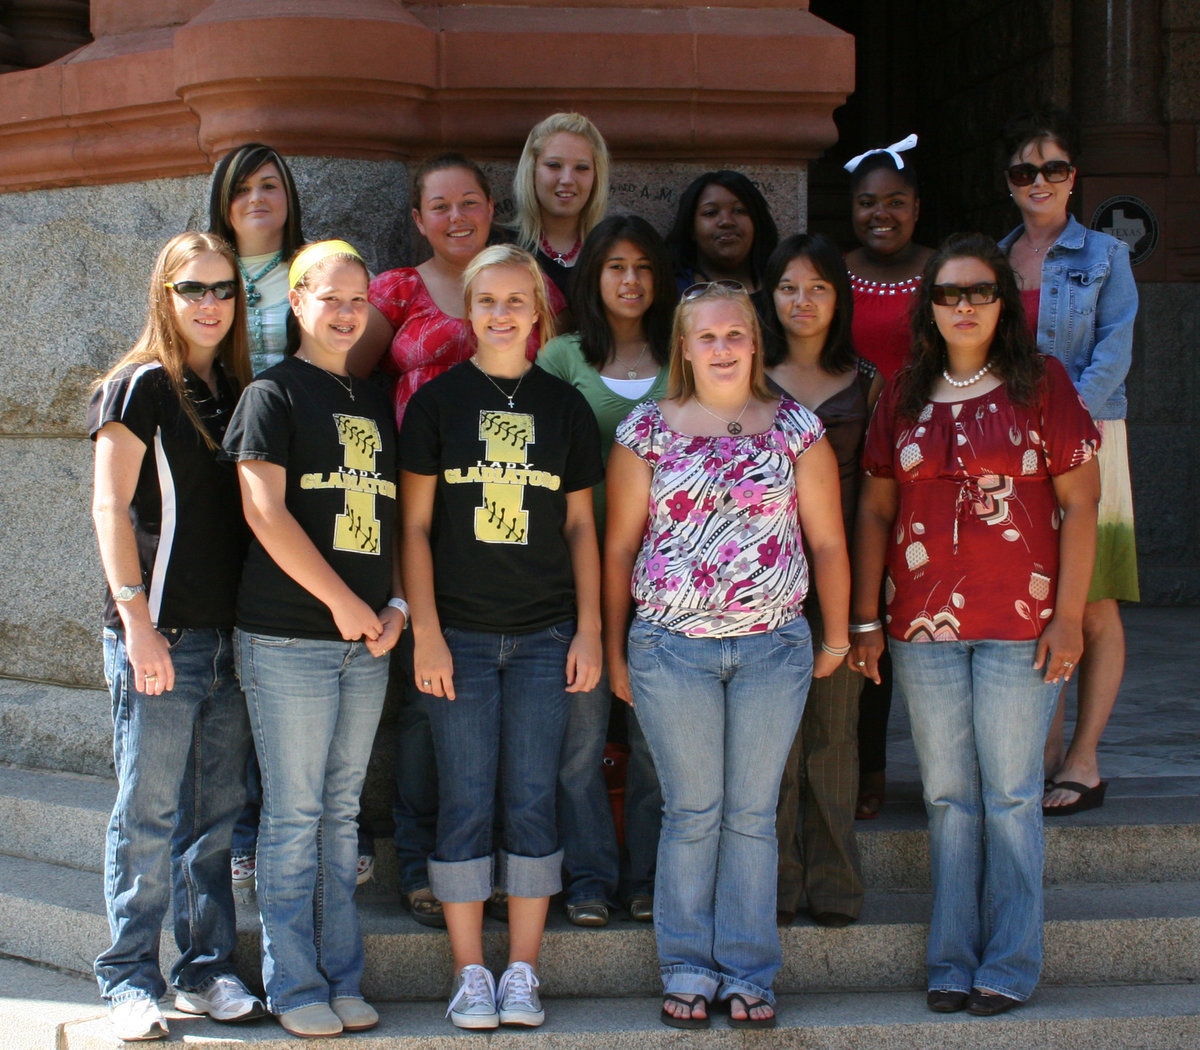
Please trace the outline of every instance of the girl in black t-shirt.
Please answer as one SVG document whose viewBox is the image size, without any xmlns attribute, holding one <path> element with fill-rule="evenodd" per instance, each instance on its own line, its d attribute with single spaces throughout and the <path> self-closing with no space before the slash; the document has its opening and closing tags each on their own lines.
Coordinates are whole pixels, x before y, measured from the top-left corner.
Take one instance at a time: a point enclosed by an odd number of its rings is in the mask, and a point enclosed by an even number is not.
<svg viewBox="0 0 1200 1050">
<path fill-rule="evenodd" d="M 174 882 L 190 891 L 175 898 L 175 934 L 180 954 L 170 973 L 177 1008 L 228 1022 L 261 1016 L 263 1007 L 234 974 L 231 956 L 237 939 L 229 865 L 231 832 L 245 796 L 243 772 L 251 740 L 245 704 L 234 674 L 231 631 L 245 536 L 233 470 L 218 461 L 219 443 L 239 390 L 249 377 L 241 288 L 232 249 L 211 234 L 185 233 L 173 238 L 159 254 L 151 277 L 147 320 L 139 341 L 97 385 L 88 409 L 88 429 L 95 442 L 93 515 L 108 591 L 104 621 L 105 676 L 112 695 L 117 796 L 107 834 L 104 893 L 112 940 L 94 966 L 117 1035 L 123 1040 L 160 1039 L 168 1030 L 157 1001 L 168 989 L 158 965 L 160 937 Z"/>
<path fill-rule="evenodd" d="M 367 271 L 357 252 L 343 241 L 325 241 L 303 248 L 291 265 L 289 298 L 300 332 L 298 351 L 266 371 L 247 388 L 226 434 L 226 453 L 237 461 L 246 518 L 254 534 L 239 592 L 237 619 L 238 660 L 262 775 L 263 803 L 257 858 L 257 890 L 264 935 L 263 978 L 270 1008 L 287 1032 L 314 1037 L 372 1028 L 379 1016 L 362 998 L 363 945 L 353 899 L 357 862 L 356 822 L 361 790 L 385 693 L 389 652 L 405 624 L 406 607 L 394 579 L 395 439 L 391 405 L 385 396 L 347 374 L 345 357 L 367 323 Z"/>
<path fill-rule="evenodd" d="M 542 275 L 530 254 L 503 244 L 483 250 L 465 270 L 465 302 L 477 344 L 476 355 L 421 387 L 409 403 L 402 430 L 403 573 L 413 608 L 415 673 L 430 710 L 439 776 L 438 846 L 429 861 L 431 888 L 444 907 L 456 972 L 448 1014 L 459 1028 L 493 1028 L 500 1024 L 539 1026 L 544 1018 L 535 969 L 550 896 L 561 888 L 562 855 L 556 835 L 555 796 L 559 756 L 572 693 L 594 689 L 600 675 L 599 562 L 590 490 L 602 475 L 595 417 L 579 392 L 527 361 L 523 348 L 535 323 L 550 324 Z M 482 926 L 484 903 L 497 887 L 508 892 L 510 961 L 497 986 L 483 963 Z M 504 842 L 493 859 L 492 829 L 498 777 Z"/>
</svg>

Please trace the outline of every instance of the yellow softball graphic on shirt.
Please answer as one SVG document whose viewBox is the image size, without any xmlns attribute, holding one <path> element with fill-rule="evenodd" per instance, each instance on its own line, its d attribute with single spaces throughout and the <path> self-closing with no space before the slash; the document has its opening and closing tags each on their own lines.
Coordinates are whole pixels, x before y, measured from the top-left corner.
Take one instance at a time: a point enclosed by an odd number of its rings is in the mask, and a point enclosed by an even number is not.
<svg viewBox="0 0 1200 1050">
<path fill-rule="evenodd" d="M 382 447 L 381 434 L 376 422 L 368 418 L 335 413 L 334 419 L 339 441 L 343 448 L 343 466 L 337 471 L 326 474 L 312 473 L 302 475 L 300 482 L 302 489 L 339 488 L 345 492 L 345 510 L 336 517 L 333 545 L 334 549 L 374 555 L 380 554 L 381 523 L 378 517 L 376 498 L 381 496 L 394 501 L 396 494 L 395 481 L 382 476 L 377 469 L 376 459 Z"/>
</svg>

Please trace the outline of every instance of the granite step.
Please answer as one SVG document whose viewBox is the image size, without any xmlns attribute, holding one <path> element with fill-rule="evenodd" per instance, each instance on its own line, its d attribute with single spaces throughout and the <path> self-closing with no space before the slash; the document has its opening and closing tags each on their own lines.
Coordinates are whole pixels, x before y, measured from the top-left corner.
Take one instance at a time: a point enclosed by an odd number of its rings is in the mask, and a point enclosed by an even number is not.
<svg viewBox="0 0 1200 1050">
<path fill-rule="evenodd" d="M 1050 886 L 1046 896 L 1044 984 L 1180 982 L 1200 980 L 1200 881 L 1156 883 L 1075 883 Z M 824 929 L 802 918 L 780 932 L 785 962 L 775 986 L 782 994 L 824 989 L 875 989 L 920 988 L 931 898 L 924 891 L 902 890 L 871 893 L 859 923 L 842 930 Z M 0 855 L 0 953 L 89 974 L 94 956 L 108 942 L 98 874 L 41 862 Z M 557 912 L 552 915 L 544 938 L 540 970 L 548 988 L 566 997 L 651 996 L 659 989 L 653 930 L 623 918 L 600 930 L 573 927 Z M 359 902 L 366 953 L 365 995 L 383 1000 L 441 999 L 452 962 L 445 933 L 419 926 L 400 908 L 398 898 L 381 896 Z M 253 907 L 240 906 L 236 965 L 248 982 L 257 974 L 259 930 Z M 489 919 L 485 924 L 485 952 L 490 965 L 501 965 L 507 939 L 504 925 Z M 164 930 L 161 949 L 164 967 L 177 955 L 169 931 Z"/>
<path fill-rule="evenodd" d="M 660 1024 L 658 997 L 564 999 L 546 995 L 547 1022 L 540 1030 L 502 1029 L 487 1036 L 488 1045 L 499 1050 L 534 1047 L 543 1050 L 601 1050 L 758 1047 L 836 1050 L 875 1045 L 892 1050 L 1005 1050 L 1048 1046 L 1061 1050 L 1182 1050 L 1200 1045 L 1200 1000 L 1191 984 L 1142 984 L 1114 987 L 1071 985 L 1040 988 L 1030 1003 L 994 1018 L 930 1014 L 919 992 L 832 992 L 779 996 L 779 1027 L 768 1032 L 731 1031 L 725 1018 L 715 1017 L 711 1030 L 682 1032 Z M 8 1050 L 112 1050 L 115 1042 L 91 981 L 0 958 L 0 1048 Z M 443 1004 L 429 1003 L 379 1003 L 381 1022 L 377 1029 L 352 1036 L 355 1050 L 449 1050 L 478 1035 L 456 1031 L 444 1017 Z M 291 1050 L 297 1043 L 269 1019 L 238 1026 L 226 1026 L 167 1010 L 173 1042 L 274 1050 Z M 307 1050 L 330 1050 L 346 1041 L 306 1040 Z"/>
<path fill-rule="evenodd" d="M 1200 874 L 1200 797 L 1173 795 L 1111 798 L 1101 809 L 1046 823 L 1046 883 L 1155 881 L 1188 880 Z M 105 829 L 115 793 L 115 782 L 109 777 L 50 772 L 13 766 L 0 766 L 0 853 L 96 871 L 101 870 Z M 929 888 L 928 838 L 923 807 L 913 800 L 889 803 L 878 820 L 857 822 L 856 827 L 866 883 L 872 890 Z M 398 892 L 396 858 L 390 838 L 377 838 L 376 878 L 359 892 L 366 898 Z"/>
</svg>

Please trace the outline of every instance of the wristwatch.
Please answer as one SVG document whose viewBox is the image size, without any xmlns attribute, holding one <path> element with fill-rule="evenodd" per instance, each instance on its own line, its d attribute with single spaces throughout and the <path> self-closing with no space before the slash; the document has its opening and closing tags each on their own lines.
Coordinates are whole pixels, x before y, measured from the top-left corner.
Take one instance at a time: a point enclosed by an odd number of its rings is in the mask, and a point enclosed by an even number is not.
<svg viewBox="0 0 1200 1050">
<path fill-rule="evenodd" d="M 137 594 L 146 592 L 146 586 L 143 584 L 125 585 L 113 593 L 114 600 L 118 602 L 127 602 L 133 599 Z"/>
</svg>

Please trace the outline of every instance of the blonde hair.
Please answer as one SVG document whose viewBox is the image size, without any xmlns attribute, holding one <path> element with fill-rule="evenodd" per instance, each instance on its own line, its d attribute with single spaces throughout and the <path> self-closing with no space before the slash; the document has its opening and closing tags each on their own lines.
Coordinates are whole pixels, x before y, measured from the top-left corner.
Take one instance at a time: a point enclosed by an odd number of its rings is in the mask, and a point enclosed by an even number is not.
<svg viewBox="0 0 1200 1050">
<path fill-rule="evenodd" d="M 543 234 L 541 212 L 536 193 L 535 174 L 537 163 L 548 139 L 558 133 L 571 133 L 588 141 L 593 157 L 594 182 L 589 198 L 579 215 L 580 238 L 584 239 L 604 217 L 607 210 L 610 178 L 610 158 L 606 142 L 597 128 L 587 117 L 575 112 L 560 112 L 551 115 L 534 126 L 529 133 L 514 175 L 515 227 L 520 245 L 528 251 L 535 251 Z"/>
<path fill-rule="evenodd" d="M 176 293 L 165 286 L 182 268 L 199 255 L 213 253 L 228 261 L 237 290 L 233 323 L 218 348 L 216 357 L 231 380 L 236 394 L 250 381 L 251 375 L 245 319 L 245 299 L 235 251 L 227 242 L 215 234 L 190 231 L 174 236 L 159 253 L 151 273 L 146 321 L 140 336 L 132 348 L 106 373 L 94 383 L 97 388 L 128 366 L 153 362 L 159 363 L 168 377 L 185 413 L 209 449 L 218 448 L 186 394 L 184 376 L 188 363 L 188 345 L 179 331 L 170 297 Z"/>
<path fill-rule="evenodd" d="M 727 301 L 738 305 L 753 341 L 754 351 L 751 362 L 750 394 L 761 401 L 770 400 L 772 396 L 765 380 L 761 329 L 755 309 L 746 290 L 714 282 L 706 285 L 689 297 L 681 300 L 676 309 L 671 337 L 667 397 L 674 400 L 686 401 L 695 395 L 695 381 L 691 364 L 684 356 L 683 349 L 690 327 L 690 317 L 698 306 L 715 301 Z"/>
<path fill-rule="evenodd" d="M 528 252 L 514 245 L 500 244 L 485 248 L 473 257 L 463 271 L 464 308 L 468 319 L 471 311 L 471 296 L 473 283 L 485 269 L 503 266 L 514 266 L 524 268 L 532 278 L 534 294 L 534 307 L 538 317 L 539 351 L 554 334 L 554 318 L 550 307 L 543 274 L 535 258 Z"/>
</svg>

